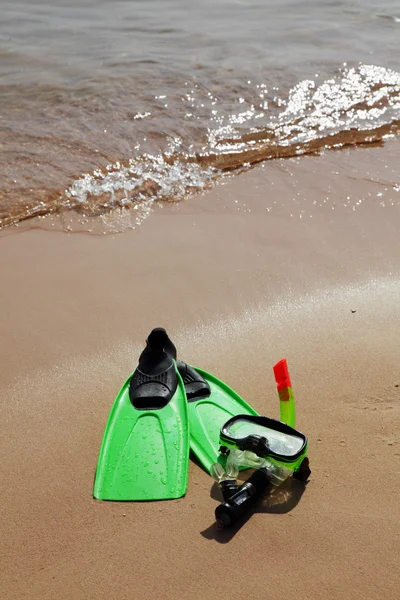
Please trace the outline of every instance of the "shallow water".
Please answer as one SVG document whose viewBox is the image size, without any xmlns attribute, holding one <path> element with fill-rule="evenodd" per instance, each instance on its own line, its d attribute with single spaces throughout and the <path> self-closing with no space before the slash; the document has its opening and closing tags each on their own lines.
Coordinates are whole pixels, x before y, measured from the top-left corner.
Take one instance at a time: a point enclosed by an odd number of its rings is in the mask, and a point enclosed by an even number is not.
<svg viewBox="0 0 400 600">
<path fill-rule="evenodd" d="M 154 201 L 176 201 L 213 184 L 227 172 L 238 172 L 259 161 L 318 151 L 322 148 L 364 143 L 376 143 L 396 134 L 400 124 L 400 9 L 397 2 L 364 0 L 336 2 L 227 0 L 198 2 L 172 0 L 84 1 L 21 2 L 2 0 L 0 28 L 0 135 L 2 151 L 0 165 L 0 228 L 29 218 L 72 209 L 83 215 L 101 215 L 126 207 L 126 218 L 133 226 L 145 217 Z"/>
</svg>

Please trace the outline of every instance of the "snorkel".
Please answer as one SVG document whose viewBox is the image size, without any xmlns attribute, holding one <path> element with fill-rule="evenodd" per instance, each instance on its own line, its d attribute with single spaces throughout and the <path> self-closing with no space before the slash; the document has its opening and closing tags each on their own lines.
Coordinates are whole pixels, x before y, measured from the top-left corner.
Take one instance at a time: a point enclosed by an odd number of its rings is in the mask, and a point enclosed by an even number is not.
<svg viewBox="0 0 400 600">
<path fill-rule="evenodd" d="M 295 402 L 286 360 L 283 359 L 273 367 L 280 403 L 280 421 L 267 417 L 260 416 L 238 415 L 228 420 L 220 430 L 220 454 L 226 457 L 225 470 L 219 462 L 212 465 L 211 474 L 219 484 L 224 500 L 215 510 L 216 519 L 220 526 L 225 527 L 231 525 L 243 516 L 262 494 L 269 484 L 278 486 L 291 476 L 305 483 L 311 473 L 307 456 L 308 442 L 306 436 L 294 428 L 296 417 Z M 245 483 L 239 485 L 236 480 L 239 469 L 252 468 L 256 470 Z"/>
<path fill-rule="evenodd" d="M 296 423 L 296 410 L 293 390 L 291 386 L 291 382 L 286 359 L 281 359 L 273 368 L 274 375 L 276 381 L 278 394 L 280 402 L 280 420 L 292 427 L 295 427 Z"/>
</svg>

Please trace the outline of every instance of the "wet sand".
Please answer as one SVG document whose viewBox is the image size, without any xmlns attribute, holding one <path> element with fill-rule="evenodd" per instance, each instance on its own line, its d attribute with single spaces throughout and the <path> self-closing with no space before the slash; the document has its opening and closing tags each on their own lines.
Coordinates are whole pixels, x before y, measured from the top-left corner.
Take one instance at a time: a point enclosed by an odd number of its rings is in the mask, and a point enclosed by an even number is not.
<svg viewBox="0 0 400 600">
<path fill-rule="evenodd" d="M 396 191 L 400 146 L 394 141 L 381 148 L 358 149 L 272 163 L 234 178 L 201 197 L 155 211 L 140 229 L 115 236 L 70 235 L 34 229 L 0 237 L 1 314 L 0 319 L 1 443 L 0 479 L 2 484 L 0 594 L 6 599 L 201 598 L 264 597 L 332 599 L 395 599 L 400 582 L 396 556 L 400 552 L 399 463 L 400 386 L 399 339 L 400 248 L 398 230 L 400 192 Z M 209 476 L 191 461 L 187 496 L 177 501 L 154 503 L 109 503 L 92 500 L 92 488 L 99 446 L 110 407 L 122 381 L 133 369 L 145 338 L 153 326 L 165 326 L 177 346 L 181 358 L 215 373 L 236 389 L 261 413 L 278 417 L 279 409 L 271 366 L 284 355 L 288 359 L 298 406 L 298 427 L 309 435 L 312 476 L 305 490 L 293 483 L 275 492 L 241 528 L 221 533 L 214 528 L 214 510 L 219 498 Z"/>
</svg>

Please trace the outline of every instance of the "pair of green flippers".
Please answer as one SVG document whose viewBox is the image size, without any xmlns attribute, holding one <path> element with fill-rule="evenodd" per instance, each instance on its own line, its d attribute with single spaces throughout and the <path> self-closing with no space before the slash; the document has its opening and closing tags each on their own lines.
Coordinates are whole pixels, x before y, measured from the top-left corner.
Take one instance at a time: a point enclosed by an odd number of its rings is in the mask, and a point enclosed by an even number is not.
<svg viewBox="0 0 400 600">
<path fill-rule="evenodd" d="M 209 472 L 212 464 L 218 460 L 220 429 L 229 418 L 239 414 L 256 415 L 257 413 L 237 394 L 224 383 L 208 373 L 176 360 L 176 349 L 163 328 L 157 328 L 152 331 L 147 340 L 147 345 L 140 357 L 137 369 L 123 385 L 114 403 L 107 422 L 99 455 L 93 494 L 95 498 L 105 500 L 134 501 L 171 499 L 180 497 L 187 493 L 189 450 L 193 451 L 201 465 Z"/>
</svg>

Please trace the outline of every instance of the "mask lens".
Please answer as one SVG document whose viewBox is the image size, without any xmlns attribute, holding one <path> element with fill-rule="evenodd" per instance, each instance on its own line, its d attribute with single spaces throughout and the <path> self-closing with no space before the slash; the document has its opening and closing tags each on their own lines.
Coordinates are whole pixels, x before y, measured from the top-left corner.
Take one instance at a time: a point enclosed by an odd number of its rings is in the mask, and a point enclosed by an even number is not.
<svg viewBox="0 0 400 600">
<path fill-rule="evenodd" d="M 226 434 L 234 441 L 242 440 L 251 435 L 256 435 L 267 439 L 270 450 L 275 453 L 289 458 L 296 455 L 302 448 L 304 441 L 300 436 L 280 432 L 273 429 L 248 420 L 244 418 L 240 418 L 231 423 L 226 429 Z"/>
</svg>

